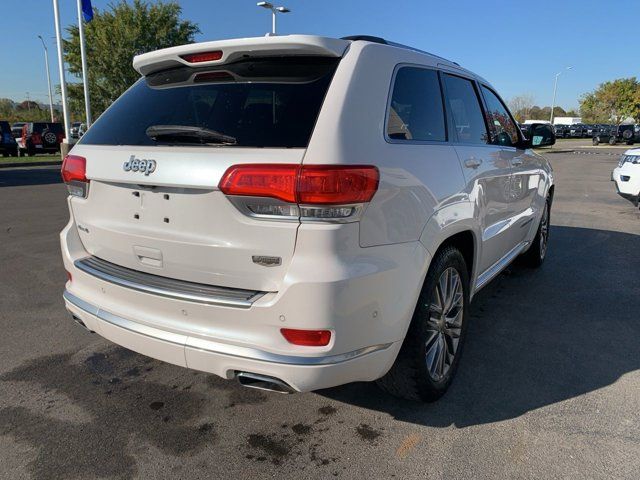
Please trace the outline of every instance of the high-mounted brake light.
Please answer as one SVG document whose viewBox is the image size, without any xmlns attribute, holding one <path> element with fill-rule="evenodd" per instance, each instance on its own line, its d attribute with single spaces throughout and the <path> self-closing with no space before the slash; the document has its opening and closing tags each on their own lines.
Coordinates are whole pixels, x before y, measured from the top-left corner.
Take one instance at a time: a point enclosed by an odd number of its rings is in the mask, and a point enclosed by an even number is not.
<svg viewBox="0 0 640 480">
<path fill-rule="evenodd" d="M 86 177 L 86 159 L 83 157 L 75 155 L 67 155 L 63 161 L 61 171 L 62 178 L 68 189 L 70 195 L 74 196 L 87 197 L 89 181 Z"/>
<path fill-rule="evenodd" d="M 221 59 L 223 55 L 222 51 L 218 50 L 218 51 L 203 52 L 181 55 L 180 57 L 184 60 L 190 63 L 198 63 L 214 61 Z"/>
<path fill-rule="evenodd" d="M 303 330 L 282 328 L 281 333 L 288 342 L 295 345 L 304 346 L 325 346 L 329 344 L 331 337 L 331 330 Z"/>
</svg>

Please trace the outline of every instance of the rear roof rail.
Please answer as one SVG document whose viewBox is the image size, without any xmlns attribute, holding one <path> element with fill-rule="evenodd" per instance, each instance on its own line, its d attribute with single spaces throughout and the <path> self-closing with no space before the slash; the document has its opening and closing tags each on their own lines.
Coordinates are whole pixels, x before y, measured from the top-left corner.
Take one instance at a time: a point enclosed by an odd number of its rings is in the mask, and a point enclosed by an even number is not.
<svg viewBox="0 0 640 480">
<path fill-rule="evenodd" d="M 457 66 L 461 66 L 458 63 L 445 58 L 423 50 L 417 48 L 394 42 L 389 41 L 381 37 L 372 36 L 368 35 L 354 35 L 340 38 L 343 40 L 356 41 L 365 41 L 392 46 L 397 48 L 401 48 L 413 51 L 431 56 L 445 61 Z"/>
</svg>

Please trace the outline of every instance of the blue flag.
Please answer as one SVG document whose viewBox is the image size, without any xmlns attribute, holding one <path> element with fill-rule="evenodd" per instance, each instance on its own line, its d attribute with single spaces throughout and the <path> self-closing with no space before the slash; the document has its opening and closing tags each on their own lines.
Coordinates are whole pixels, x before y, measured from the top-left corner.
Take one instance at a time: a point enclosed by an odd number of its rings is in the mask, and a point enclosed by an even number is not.
<svg viewBox="0 0 640 480">
<path fill-rule="evenodd" d="M 91 2 L 91 0 L 82 0 L 82 11 L 84 19 L 86 22 L 90 22 L 93 18 L 93 12 Z"/>
</svg>

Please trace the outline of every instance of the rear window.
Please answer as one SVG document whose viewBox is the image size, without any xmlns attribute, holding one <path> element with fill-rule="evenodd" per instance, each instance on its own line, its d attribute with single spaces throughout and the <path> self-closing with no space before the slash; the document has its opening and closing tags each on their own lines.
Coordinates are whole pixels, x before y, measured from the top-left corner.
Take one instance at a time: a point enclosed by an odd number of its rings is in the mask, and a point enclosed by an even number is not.
<svg viewBox="0 0 640 480">
<path fill-rule="evenodd" d="M 33 123 L 33 132 L 38 133 L 42 133 L 45 129 L 51 131 L 55 133 L 63 133 L 63 129 L 62 124 L 58 123 L 38 123 Z"/>
<path fill-rule="evenodd" d="M 82 138 L 81 144 L 152 146 L 156 145 L 199 144 L 189 139 L 152 139 L 146 134 L 149 127 L 161 125 L 197 127 L 212 130 L 235 139 L 235 147 L 306 147 L 339 59 L 319 57 L 283 57 L 247 60 L 217 67 L 197 68 L 183 67 L 150 75 L 139 80 L 108 109 Z"/>
</svg>

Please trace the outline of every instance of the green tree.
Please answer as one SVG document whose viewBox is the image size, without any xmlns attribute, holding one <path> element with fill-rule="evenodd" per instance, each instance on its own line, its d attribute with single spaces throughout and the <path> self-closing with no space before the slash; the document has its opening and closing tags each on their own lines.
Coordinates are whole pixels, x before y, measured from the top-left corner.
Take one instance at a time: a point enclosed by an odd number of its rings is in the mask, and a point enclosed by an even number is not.
<svg viewBox="0 0 640 480">
<path fill-rule="evenodd" d="M 85 26 L 85 35 L 90 97 L 93 116 L 97 118 L 105 109 L 139 78 L 139 74 L 131 67 L 134 55 L 154 50 L 193 42 L 196 34 L 200 32 L 197 24 L 180 18 L 182 10 L 177 1 L 149 3 L 143 0 L 134 0 L 130 3 L 122 0 L 111 4 L 103 12 L 95 8 L 93 20 Z M 66 28 L 70 38 L 63 40 L 65 61 L 69 64 L 69 72 L 79 77 L 82 73 L 78 25 Z M 84 118 L 84 98 L 82 82 L 68 85 L 70 109 L 71 113 Z"/>
<path fill-rule="evenodd" d="M 580 100 L 580 111 L 582 116 L 585 121 L 593 123 L 603 123 L 612 122 L 619 124 L 629 117 L 634 119 L 636 122 L 640 122 L 640 82 L 634 77 L 613 80 L 602 83 L 593 92 L 589 92 L 583 95 Z"/>
</svg>

